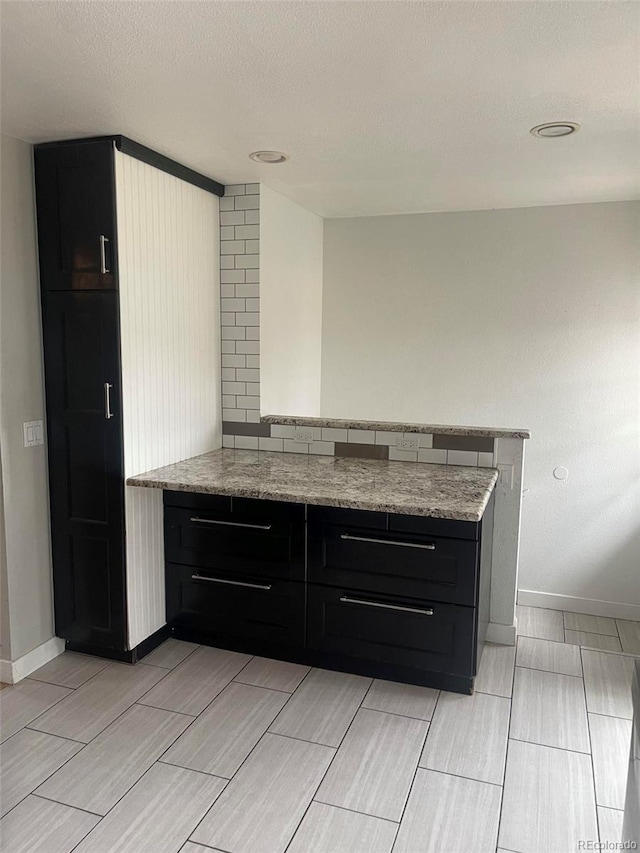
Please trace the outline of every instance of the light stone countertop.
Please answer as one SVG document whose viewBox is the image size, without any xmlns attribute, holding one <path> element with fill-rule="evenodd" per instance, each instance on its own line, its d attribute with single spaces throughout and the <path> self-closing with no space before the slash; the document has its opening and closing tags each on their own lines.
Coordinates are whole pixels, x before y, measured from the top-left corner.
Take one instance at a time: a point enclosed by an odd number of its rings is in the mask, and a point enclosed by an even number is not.
<svg viewBox="0 0 640 853">
<path fill-rule="evenodd" d="M 505 438 L 528 439 L 532 436 L 529 429 L 518 429 L 449 425 L 407 423 L 350 419 L 280 415 L 269 414 L 261 416 L 260 420 L 264 423 L 283 425 L 370 430 L 411 433 L 485 437 L 490 438 Z"/>
<path fill-rule="evenodd" d="M 496 469 L 354 458 L 344 458 L 264 451 L 221 449 L 129 478 L 126 485 L 182 491 L 350 508 L 476 522 L 480 520 L 498 477 Z"/>
</svg>

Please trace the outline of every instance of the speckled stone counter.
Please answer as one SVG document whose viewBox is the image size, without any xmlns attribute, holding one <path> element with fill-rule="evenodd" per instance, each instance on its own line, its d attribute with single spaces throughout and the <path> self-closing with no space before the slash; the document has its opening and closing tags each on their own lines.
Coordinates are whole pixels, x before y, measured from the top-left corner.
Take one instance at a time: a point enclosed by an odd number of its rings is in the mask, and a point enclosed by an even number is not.
<svg viewBox="0 0 640 853">
<path fill-rule="evenodd" d="M 499 475 L 495 469 L 348 458 L 324 457 L 290 453 L 224 449 L 205 454 L 129 478 L 126 485 L 190 492 L 214 494 L 369 510 L 474 522 L 480 520 Z"/>
</svg>

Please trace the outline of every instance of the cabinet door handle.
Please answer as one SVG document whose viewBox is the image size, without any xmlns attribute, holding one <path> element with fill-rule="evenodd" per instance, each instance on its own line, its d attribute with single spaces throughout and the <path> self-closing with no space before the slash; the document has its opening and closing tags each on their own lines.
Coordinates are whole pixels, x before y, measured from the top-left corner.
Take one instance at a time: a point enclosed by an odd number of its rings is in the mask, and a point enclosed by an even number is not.
<svg viewBox="0 0 640 853">
<path fill-rule="evenodd" d="M 103 274 L 110 273 L 110 269 L 107 267 L 106 258 L 106 243 L 110 242 L 108 238 L 104 235 L 100 235 L 99 239 L 100 253 L 100 273 Z"/>
<path fill-rule="evenodd" d="M 110 392 L 113 387 L 113 385 L 105 381 L 104 386 L 104 416 L 106 420 L 110 419 L 114 417 L 114 415 L 111 410 Z"/>
<path fill-rule="evenodd" d="M 264 530 L 270 530 L 272 526 L 271 524 L 261 525 L 263 524 L 258 524 L 234 522 L 222 520 L 215 520 L 197 517 L 190 518 L 190 522 L 234 527 L 255 529 Z"/>
<path fill-rule="evenodd" d="M 435 611 L 431 608 L 415 608 L 404 606 L 387 604 L 342 596 L 339 600 L 344 603 L 356 604 L 379 608 L 414 613 L 429 616 L 433 616 Z"/>
<path fill-rule="evenodd" d="M 191 576 L 193 580 L 204 581 L 250 588 L 264 590 L 271 590 L 272 586 L 271 584 L 258 584 L 211 577 L 205 576 L 198 574 L 194 574 Z"/>
<path fill-rule="evenodd" d="M 378 544 L 390 545 L 427 550 L 436 550 L 436 545 L 432 543 L 416 543 L 393 540 L 382 539 L 359 536 L 348 534 L 341 534 L 340 539 Z"/>
</svg>

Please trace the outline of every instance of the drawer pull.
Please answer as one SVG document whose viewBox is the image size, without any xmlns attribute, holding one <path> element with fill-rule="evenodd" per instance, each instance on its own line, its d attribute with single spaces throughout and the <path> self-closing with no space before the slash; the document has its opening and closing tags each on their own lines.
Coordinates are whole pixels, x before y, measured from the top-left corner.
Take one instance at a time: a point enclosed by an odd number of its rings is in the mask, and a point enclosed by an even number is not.
<svg viewBox="0 0 640 853">
<path fill-rule="evenodd" d="M 363 605 L 385 609 L 408 612 L 415 613 L 427 616 L 433 616 L 435 611 L 431 608 L 426 608 L 426 609 L 380 603 L 344 596 L 339 598 L 341 602 L 355 604 Z"/>
<path fill-rule="evenodd" d="M 428 550 L 436 550 L 436 545 L 432 543 L 415 543 L 392 540 L 380 539 L 367 537 L 357 536 L 349 534 L 341 534 L 340 538 L 344 540 L 348 540 L 379 544 L 400 546 Z"/>
<path fill-rule="evenodd" d="M 271 524 L 264 525 L 258 524 L 246 523 L 207 519 L 198 517 L 192 517 L 189 522 L 217 525 L 245 528 L 264 530 L 270 530 L 272 526 Z"/>
<path fill-rule="evenodd" d="M 190 577 L 194 580 L 211 582 L 216 583 L 246 587 L 255 589 L 266 590 L 266 591 L 271 590 L 272 586 L 271 584 L 258 584 L 211 577 L 203 576 L 199 574 L 194 574 Z"/>
</svg>

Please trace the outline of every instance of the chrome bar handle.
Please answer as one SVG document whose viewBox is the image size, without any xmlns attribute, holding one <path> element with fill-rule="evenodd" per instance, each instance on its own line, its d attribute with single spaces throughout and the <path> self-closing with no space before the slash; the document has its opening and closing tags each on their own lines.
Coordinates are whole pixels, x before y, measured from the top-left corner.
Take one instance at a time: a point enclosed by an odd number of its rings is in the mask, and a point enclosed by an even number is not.
<svg viewBox="0 0 640 853">
<path fill-rule="evenodd" d="M 365 537 L 348 534 L 341 534 L 340 539 L 355 541 L 378 544 L 391 545 L 428 550 L 436 550 L 436 545 L 432 543 L 415 543 L 392 540 L 379 539 L 375 538 Z"/>
<path fill-rule="evenodd" d="M 208 577 L 198 574 L 194 574 L 190 577 L 194 580 L 204 581 L 250 588 L 264 590 L 271 590 L 272 586 L 271 584 L 257 584 L 246 582 L 236 581 L 225 579 Z"/>
<path fill-rule="evenodd" d="M 384 609 L 400 611 L 414 613 L 427 616 L 433 616 L 435 611 L 431 608 L 423 609 L 397 605 L 385 604 L 379 602 L 375 602 L 343 596 L 339 600 L 344 603 L 357 604 Z"/>
<path fill-rule="evenodd" d="M 99 235 L 100 255 L 100 270 L 101 274 L 105 274 L 110 272 L 110 269 L 107 268 L 106 259 L 106 246 L 105 244 L 109 242 L 109 238 L 103 235 Z"/>
<path fill-rule="evenodd" d="M 191 517 L 189 522 L 226 526 L 263 530 L 270 530 L 272 526 L 271 524 L 261 525 L 263 524 L 258 524 L 234 522 L 222 520 L 215 520 L 197 517 Z"/>
<path fill-rule="evenodd" d="M 114 415 L 111 410 L 110 392 L 113 387 L 113 385 L 105 381 L 104 386 L 104 416 L 106 420 L 110 419 L 114 417 Z"/>
</svg>

